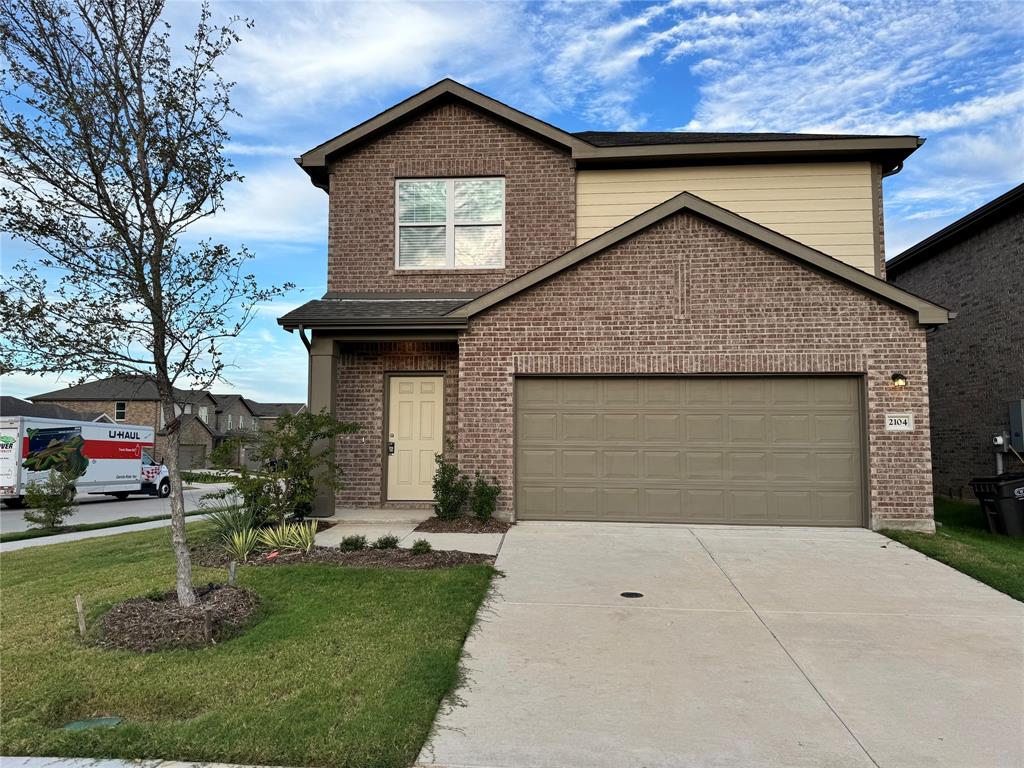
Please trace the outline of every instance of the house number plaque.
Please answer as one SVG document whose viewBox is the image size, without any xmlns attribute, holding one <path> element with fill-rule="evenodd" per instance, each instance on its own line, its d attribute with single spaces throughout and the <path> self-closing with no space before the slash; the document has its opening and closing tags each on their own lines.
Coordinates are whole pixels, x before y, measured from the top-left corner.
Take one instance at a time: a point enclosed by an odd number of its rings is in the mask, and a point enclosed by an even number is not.
<svg viewBox="0 0 1024 768">
<path fill-rule="evenodd" d="M 914 431 L 914 421 L 913 414 L 907 413 L 887 413 L 885 416 L 885 428 L 887 432 L 907 432 Z"/>
</svg>

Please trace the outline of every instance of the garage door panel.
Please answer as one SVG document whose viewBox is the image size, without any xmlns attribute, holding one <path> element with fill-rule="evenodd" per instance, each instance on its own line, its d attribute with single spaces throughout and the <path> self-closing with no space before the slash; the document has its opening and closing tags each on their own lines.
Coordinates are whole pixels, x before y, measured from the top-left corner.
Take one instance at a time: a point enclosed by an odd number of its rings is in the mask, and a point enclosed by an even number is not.
<svg viewBox="0 0 1024 768">
<path fill-rule="evenodd" d="M 526 378 L 517 380 L 516 476 L 515 505 L 519 519 L 543 519 L 804 525 L 861 525 L 864 494 L 860 381 L 855 378 L 788 377 L 706 378 L 664 377 Z"/>
<path fill-rule="evenodd" d="M 638 440 L 640 435 L 640 414 L 635 413 L 624 413 L 606 414 L 602 417 L 603 437 L 605 441 L 616 442 L 634 442 Z"/>
</svg>

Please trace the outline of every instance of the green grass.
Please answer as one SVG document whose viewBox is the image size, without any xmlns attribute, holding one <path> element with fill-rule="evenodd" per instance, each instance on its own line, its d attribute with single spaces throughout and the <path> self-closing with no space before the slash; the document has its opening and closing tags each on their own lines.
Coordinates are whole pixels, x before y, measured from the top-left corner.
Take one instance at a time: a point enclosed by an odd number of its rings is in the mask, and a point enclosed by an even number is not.
<svg viewBox="0 0 1024 768">
<path fill-rule="evenodd" d="M 170 519 L 170 514 L 151 516 L 132 516 L 104 522 L 73 524 L 56 528 L 34 528 L 26 530 L 0 534 L 0 543 L 52 536 L 69 533 L 102 529 L 155 521 Z M 193 510 L 185 513 L 186 517 L 205 514 L 207 510 Z"/>
<path fill-rule="evenodd" d="M 956 569 L 1018 600 L 1024 601 L 1024 539 L 1014 539 L 1001 535 L 990 533 L 983 513 L 978 505 L 936 497 L 935 518 L 940 525 L 934 535 L 904 531 L 888 530 L 882 531 L 885 535 Z"/>
<path fill-rule="evenodd" d="M 368 570 L 325 565 L 302 565 L 239 569 L 238 584 L 257 591 L 264 601 L 260 620 L 235 639 L 201 651 L 169 651 L 146 655 L 102 650 L 79 641 L 73 605 L 76 592 L 84 596 L 91 623 L 114 601 L 173 587 L 173 561 L 166 529 L 5 553 L 0 597 L 2 690 L 0 694 L 0 754 L 170 759 L 262 764 L 377 767 L 410 765 L 425 739 L 440 701 L 457 684 L 459 653 L 494 571 L 486 565 L 431 571 Z M 117 727 L 74 732 L 61 729 L 68 721 L 107 715 L 121 716 L 126 721 Z M 196 582 L 223 581 L 223 571 L 196 569 Z M 203 524 L 188 527 L 193 536 Z"/>
</svg>

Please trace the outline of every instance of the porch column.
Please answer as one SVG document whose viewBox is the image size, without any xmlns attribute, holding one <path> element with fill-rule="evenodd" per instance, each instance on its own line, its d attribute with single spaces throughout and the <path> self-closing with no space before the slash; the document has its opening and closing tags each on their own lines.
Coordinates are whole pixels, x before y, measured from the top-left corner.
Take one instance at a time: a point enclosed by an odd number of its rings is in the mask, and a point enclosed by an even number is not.
<svg viewBox="0 0 1024 768">
<path fill-rule="evenodd" d="M 318 337 L 314 332 L 309 353 L 308 407 L 312 413 L 326 412 L 334 416 L 336 411 L 337 372 L 338 346 L 333 338 Z M 329 489 L 320 487 L 313 503 L 312 515 L 318 517 L 328 517 L 334 514 L 335 500 L 333 493 Z M 321 443 L 317 448 L 327 449 L 326 443 Z"/>
</svg>

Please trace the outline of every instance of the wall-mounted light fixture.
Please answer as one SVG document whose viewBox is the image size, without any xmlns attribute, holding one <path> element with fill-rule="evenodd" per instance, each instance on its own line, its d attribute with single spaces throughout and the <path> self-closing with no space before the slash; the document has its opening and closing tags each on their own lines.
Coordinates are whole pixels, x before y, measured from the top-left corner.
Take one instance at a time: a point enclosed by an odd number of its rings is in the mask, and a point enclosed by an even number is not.
<svg viewBox="0 0 1024 768">
<path fill-rule="evenodd" d="M 897 388 L 901 388 L 907 386 L 907 379 L 905 375 L 897 372 L 892 374 L 891 378 L 893 387 Z"/>
</svg>

